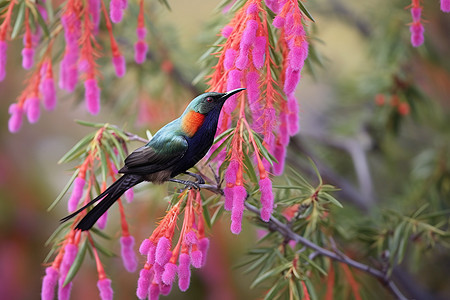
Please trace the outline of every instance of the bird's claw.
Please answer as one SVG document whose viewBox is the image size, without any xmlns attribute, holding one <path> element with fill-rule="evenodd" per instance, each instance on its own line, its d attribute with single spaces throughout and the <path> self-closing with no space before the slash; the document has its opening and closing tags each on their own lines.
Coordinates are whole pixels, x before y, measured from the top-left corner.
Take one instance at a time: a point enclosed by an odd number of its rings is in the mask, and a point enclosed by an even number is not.
<svg viewBox="0 0 450 300">
<path fill-rule="evenodd" d="M 205 180 L 203 179 L 201 175 L 187 171 L 185 172 L 184 173 L 192 177 L 196 178 L 197 182 L 195 183 L 200 184 L 205 184 Z"/>
<path fill-rule="evenodd" d="M 199 190 L 200 190 L 200 184 L 202 184 L 203 183 L 192 182 L 194 181 L 183 180 L 171 178 L 169 181 L 179 183 L 185 185 L 186 188 L 193 188 Z"/>
</svg>

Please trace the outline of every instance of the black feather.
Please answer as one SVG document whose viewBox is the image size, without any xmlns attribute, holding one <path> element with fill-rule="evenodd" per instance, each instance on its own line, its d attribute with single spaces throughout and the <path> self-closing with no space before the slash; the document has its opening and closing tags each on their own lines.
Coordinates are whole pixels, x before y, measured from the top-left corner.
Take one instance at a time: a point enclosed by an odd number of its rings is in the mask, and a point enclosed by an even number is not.
<svg viewBox="0 0 450 300">
<path fill-rule="evenodd" d="M 143 181 L 142 176 L 129 174 L 125 174 L 115 182 L 102 193 L 94 199 L 78 210 L 65 218 L 61 219 L 61 222 L 64 222 L 79 214 L 82 211 L 96 202 L 101 200 L 99 204 L 97 205 L 90 211 L 87 214 L 79 223 L 76 227 L 76 229 L 85 230 L 89 230 L 104 213 L 123 195 L 125 191 Z"/>
</svg>

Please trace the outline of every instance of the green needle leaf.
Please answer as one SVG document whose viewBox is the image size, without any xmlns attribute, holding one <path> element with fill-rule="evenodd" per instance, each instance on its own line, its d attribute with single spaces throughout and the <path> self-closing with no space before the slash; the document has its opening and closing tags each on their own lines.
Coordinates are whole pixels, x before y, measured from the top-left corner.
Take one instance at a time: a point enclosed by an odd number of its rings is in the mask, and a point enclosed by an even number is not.
<svg viewBox="0 0 450 300">
<path fill-rule="evenodd" d="M 65 286 L 70 282 L 71 282 L 77 273 L 84 259 L 87 247 L 87 238 L 83 243 L 80 250 L 77 255 L 65 279 L 63 286 Z"/>
</svg>

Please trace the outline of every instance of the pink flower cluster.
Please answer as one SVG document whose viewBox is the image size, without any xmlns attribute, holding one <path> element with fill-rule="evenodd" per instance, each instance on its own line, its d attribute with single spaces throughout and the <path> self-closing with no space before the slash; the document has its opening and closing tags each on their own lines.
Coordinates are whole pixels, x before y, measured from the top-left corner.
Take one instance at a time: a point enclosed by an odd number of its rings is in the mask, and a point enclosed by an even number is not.
<svg viewBox="0 0 450 300">
<path fill-rule="evenodd" d="M 247 197 L 243 175 L 246 170 L 243 166 L 244 152 L 249 152 L 245 141 L 250 139 L 253 145 L 254 159 L 257 164 L 260 178 L 259 183 L 261 195 L 261 218 L 265 221 L 269 221 L 273 208 L 273 197 L 271 181 L 267 173 L 271 171 L 278 175 L 283 172 L 286 149 L 290 138 L 299 131 L 298 105 L 294 93 L 300 78 L 300 74 L 308 54 L 308 43 L 303 25 L 303 16 L 296 0 L 270 1 L 266 4 L 276 15 L 272 25 L 280 30 L 275 31 L 271 30 L 267 11 L 263 9 L 260 1 L 252 0 L 246 2 L 230 22 L 222 31 L 222 35 L 226 40 L 219 54 L 219 60 L 209 82 L 211 91 L 226 91 L 241 87 L 247 88 L 247 98 L 241 93 L 227 100 L 220 116 L 218 135 L 231 127 L 232 115 L 238 107 L 239 115 L 231 146 L 228 151 L 224 150 L 215 158 L 221 163 L 226 157 L 230 162 L 225 174 L 226 186 L 225 191 L 225 209 L 231 210 L 231 231 L 237 235 L 241 230 L 241 224 L 245 201 Z M 279 161 L 271 164 L 261 152 L 253 137 L 252 129 L 263 137 L 262 145 Z M 282 54 L 282 66 L 275 65 L 273 49 Z M 269 44 L 275 39 L 270 38 L 269 30 L 279 34 L 276 45 Z M 239 127 L 243 125 L 247 128 L 249 137 L 245 139 Z M 247 113 L 245 109 L 248 104 L 251 121 L 251 129 L 247 122 Z M 210 154 L 214 152 L 220 143 L 211 148 Z M 281 86 L 283 93 L 279 92 Z"/>
<path fill-rule="evenodd" d="M 158 299 L 160 294 L 165 295 L 169 294 L 176 277 L 178 274 L 178 286 L 181 291 L 185 291 L 189 288 L 191 272 L 190 267 L 191 265 L 196 268 L 202 267 L 206 261 L 206 255 L 209 245 L 209 239 L 204 236 L 204 223 L 201 205 L 201 197 L 199 191 L 190 190 L 185 192 L 180 196 L 181 200 L 169 211 L 150 237 L 142 242 L 139 250 L 141 254 L 146 256 L 147 258 L 144 268 L 140 272 L 138 283 L 137 292 L 138 299 Z M 180 213 L 180 205 L 186 199 L 185 213 L 182 228 L 178 242 L 173 248 L 172 241 L 178 217 Z"/>
<path fill-rule="evenodd" d="M 41 298 L 43 300 L 52 300 L 54 297 L 55 289 L 57 286 L 57 291 L 58 299 L 63 300 L 69 299 L 72 286 L 72 281 L 65 285 L 64 284 L 69 271 L 73 264 L 78 253 L 78 247 L 80 234 L 76 234 L 73 230 L 68 235 L 66 241 L 60 249 L 58 254 L 52 265 L 46 268 L 46 274 L 43 279 L 42 283 Z"/>
<path fill-rule="evenodd" d="M 411 13 L 413 21 L 410 25 L 411 40 L 411 44 L 415 47 L 418 47 L 423 44 L 424 40 L 424 27 L 421 21 L 422 8 L 420 5 L 419 0 L 412 0 L 411 9 Z"/>
<path fill-rule="evenodd" d="M 53 110 L 56 105 L 56 93 L 53 79 L 52 68 L 50 59 L 46 59 L 33 74 L 29 81 L 28 87 L 23 92 L 19 99 L 18 103 L 11 104 L 9 108 L 10 117 L 8 127 L 10 132 L 16 132 L 21 128 L 23 116 L 25 113 L 30 123 L 36 123 L 40 117 L 40 103 L 43 99 L 44 108 L 48 110 Z"/>
<path fill-rule="evenodd" d="M 444 12 L 449 13 L 450 11 L 450 0 L 441 0 L 440 3 L 440 9 Z"/>
</svg>

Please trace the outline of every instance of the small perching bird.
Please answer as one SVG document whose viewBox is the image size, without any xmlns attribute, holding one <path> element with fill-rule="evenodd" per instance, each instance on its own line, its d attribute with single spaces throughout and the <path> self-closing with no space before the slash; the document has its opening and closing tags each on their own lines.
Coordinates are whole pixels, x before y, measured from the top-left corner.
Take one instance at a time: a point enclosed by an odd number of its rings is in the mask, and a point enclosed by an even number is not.
<svg viewBox="0 0 450 300">
<path fill-rule="evenodd" d="M 184 173 L 204 157 L 212 145 L 216 134 L 219 116 L 225 101 L 231 96 L 245 89 L 239 88 L 226 93 L 208 92 L 201 95 L 192 100 L 180 117 L 161 128 L 146 145 L 135 150 L 126 158 L 124 167 L 119 170 L 123 175 L 102 193 L 78 210 L 64 218 L 60 221 L 64 222 L 75 216 L 88 207 L 99 201 L 77 225 L 75 229 L 89 230 L 106 211 L 130 188 L 144 181 L 160 184 L 166 181 L 172 181 L 187 184 L 192 182 L 174 179 L 179 174 Z M 198 179 L 202 180 L 200 176 L 186 172 Z"/>
</svg>

